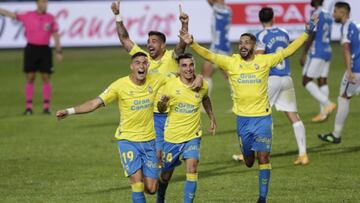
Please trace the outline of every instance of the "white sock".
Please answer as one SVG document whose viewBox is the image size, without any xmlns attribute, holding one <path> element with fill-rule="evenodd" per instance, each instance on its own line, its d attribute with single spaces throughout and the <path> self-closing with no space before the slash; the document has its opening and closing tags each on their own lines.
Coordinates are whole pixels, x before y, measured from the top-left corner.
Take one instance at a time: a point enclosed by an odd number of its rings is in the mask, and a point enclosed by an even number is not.
<svg viewBox="0 0 360 203">
<path fill-rule="evenodd" d="M 210 98 L 211 92 L 212 94 L 213 85 L 213 81 L 211 77 L 205 77 L 204 80 L 206 80 L 208 84 L 208 95 Z"/>
<path fill-rule="evenodd" d="M 327 84 L 325 85 L 320 86 L 320 88 L 319 88 L 322 93 L 328 98 L 329 98 L 329 88 Z M 320 106 L 320 112 L 322 112 L 324 107 L 321 103 Z"/>
<path fill-rule="evenodd" d="M 334 130 L 333 132 L 332 132 L 335 137 L 338 138 L 341 136 L 341 132 L 342 130 L 348 115 L 349 111 L 349 106 L 350 100 L 342 97 L 338 97 L 338 107 L 335 119 Z"/>
<path fill-rule="evenodd" d="M 305 155 L 306 153 L 306 141 L 305 132 L 305 128 L 302 121 L 297 121 L 299 122 L 293 123 L 293 127 L 295 135 L 295 136 L 297 143 L 299 152 L 299 156 Z"/>
<path fill-rule="evenodd" d="M 321 92 L 319 87 L 312 81 L 311 81 L 307 83 L 305 87 L 314 98 L 322 105 L 326 106 L 330 104 L 331 103 L 326 95 L 325 95 Z"/>
</svg>

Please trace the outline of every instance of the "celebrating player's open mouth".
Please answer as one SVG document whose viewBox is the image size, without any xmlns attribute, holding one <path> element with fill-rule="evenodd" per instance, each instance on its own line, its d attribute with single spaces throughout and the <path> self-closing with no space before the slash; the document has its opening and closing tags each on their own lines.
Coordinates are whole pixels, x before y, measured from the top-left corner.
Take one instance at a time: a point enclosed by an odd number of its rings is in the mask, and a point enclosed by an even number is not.
<svg viewBox="0 0 360 203">
<path fill-rule="evenodd" d="M 151 56 L 153 56 L 157 53 L 156 52 L 155 48 L 149 46 L 148 49 Z"/>
<path fill-rule="evenodd" d="M 137 73 L 139 79 L 142 79 L 146 77 L 146 72 L 143 68 L 142 70 L 138 70 Z"/>
<path fill-rule="evenodd" d="M 246 56 L 248 54 L 249 50 L 245 48 L 241 48 L 240 50 L 240 54 Z"/>
</svg>

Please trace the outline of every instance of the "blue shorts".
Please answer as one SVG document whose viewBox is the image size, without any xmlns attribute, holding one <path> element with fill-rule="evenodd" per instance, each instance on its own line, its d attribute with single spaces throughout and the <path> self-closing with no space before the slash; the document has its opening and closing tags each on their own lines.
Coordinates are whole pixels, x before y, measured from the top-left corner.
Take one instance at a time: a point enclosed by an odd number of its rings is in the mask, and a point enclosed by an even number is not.
<svg viewBox="0 0 360 203">
<path fill-rule="evenodd" d="M 241 150 L 244 156 L 249 157 L 255 152 L 271 152 L 272 134 L 272 115 L 256 117 L 247 117 L 237 116 L 237 132 L 239 140 Z"/>
<path fill-rule="evenodd" d="M 163 160 L 164 166 L 162 170 L 163 171 L 168 171 L 173 170 L 173 169 L 181 164 L 181 159 L 184 160 L 191 158 L 198 160 L 200 160 L 200 146 L 201 138 L 197 138 L 181 143 L 176 143 L 164 142 L 163 155 Z"/>
<path fill-rule="evenodd" d="M 157 151 L 162 150 L 164 141 L 164 129 L 167 117 L 167 113 L 154 113 L 154 126 L 156 133 L 156 149 Z"/>
<path fill-rule="evenodd" d="M 143 142 L 134 142 L 126 140 L 119 140 L 118 143 L 120 156 L 126 178 L 132 175 L 138 170 L 142 170 L 144 176 L 149 178 L 158 179 L 160 170 L 159 171 L 158 163 L 156 155 L 155 146 L 155 142 L 154 140 Z"/>
</svg>

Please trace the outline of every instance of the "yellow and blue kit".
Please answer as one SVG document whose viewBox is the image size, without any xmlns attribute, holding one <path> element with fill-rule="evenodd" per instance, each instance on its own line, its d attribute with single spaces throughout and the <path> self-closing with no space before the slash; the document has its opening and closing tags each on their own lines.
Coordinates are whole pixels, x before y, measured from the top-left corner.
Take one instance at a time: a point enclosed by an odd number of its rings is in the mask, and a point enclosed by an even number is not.
<svg viewBox="0 0 360 203">
<path fill-rule="evenodd" d="M 222 55 L 213 53 L 194 42 L 191 46 L 196 52 L 204 58 L 212 62 L 225 71 L 229 77 L 230 84 L 232 89 L 233 108 L 233 112 L 238 116 L 237 121 L 238 130 L 237 130 L 239 138 L 242 142 L 242 147 L 245 156 L 252 151 L 258 151 L 271 152 L 272 127 L 271 110 L 269 103 L 267 92 L 269 72 L 271 68 L 275 66 L 286 58 L 294 53 L 304 42 L 308 38 L 308 34 L 303 33 L 300 37 L 291 43 L 288 47 L 273 54 L 255 55 L 253 59 L 249 61 L 244 60 L 239 54 L 234 54 L 231 56 Z"/>
<path fill-rule="evenodd" d="M 126 176 L 130 176 L 139 169 L 143 169 L 144 175 L 153 178 L 158 178 L 158 172 L 155 145 L 155 134 L 153 116 L 153 111 L 154 101 L 159 88 L 165 84 L 167 79 L 163 76 L 159 74 L 146 75 L 146 82 L 142 85 L 137 85 L 132 82 L 129 76 L 123 77 L 112 83 L 99 97 L 103 102 L 105 106 L 114 101 L 117 100 L 120 114 L 120 122 L 115 134 L 115 138 L 118 142 L 121 159 Z"/>
<path fill-rule="evenodd" d="M 191 158 L 199 159 L 200 157 L 199 150 L 202 133 L 200 115 L 202 101 L 208 95 L 208 84 L 204 81 L 203 85 L 199 92 L 195 92 L 190 87 L 183 83 L 179 77 L 171 79 L 167 82 L 163 89 L 162 94 L 170 97 L 168 105 L 170 109 L 169 112 L 165 127 L 164 139 L 165 139 L 163 150 L 164 154 L 164 170 L 171 170 L 180 163 L 179 157 L 181 156 L 184 160 Z"/>
<path fill-rule="evenodd" d="M 137 52 L 141 52 L 145 53 L 148 57 L 150 64 L 150 66 L 148 72 L 150 74 L 162 74 L 162 75 L 170 78 L 175 77 L 175 76 L 178 71 L 178 65 L 175 59 L 174 58 L 174 50 L 166 50 L 162 58 L 158 61 L 154 60 L 150 57 L 149 53 L 140 48 L 136 43 L 128 54 L 133 55 L 137 53 Z M 160 99 L 161 95 L 159 94 L 162 90 L 162 88 L 160 88 L 159 92 L 156 97 L 156 99 L 154 105 L 154 121 L 156 136 L 156 146 L 157 150 L 161 150 L 164 138 L 164 128 L 168 110 L 164 113 L 159 113 L 158 109 L 157 108 L 157 101 Z"/>
</svg>

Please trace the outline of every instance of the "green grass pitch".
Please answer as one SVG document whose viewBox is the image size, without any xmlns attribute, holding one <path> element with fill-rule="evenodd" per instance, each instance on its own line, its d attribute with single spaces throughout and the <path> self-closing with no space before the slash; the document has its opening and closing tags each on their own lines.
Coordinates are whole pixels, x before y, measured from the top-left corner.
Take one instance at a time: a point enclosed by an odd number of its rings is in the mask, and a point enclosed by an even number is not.
<svg viewBox="0 0 360 203">
<path fill-rule="evenodd" d="M 96 97 L 113 81 L 129 73 L 129 57 L 121 47 L 115 48 L 98 48 L 64 49 L 64 62 L 56 65 L 56 71 L 52 79 L 53 85 L 52 116 L 42 115 L 41 77 L 38 75 L 34 100 L 34 115 L 30 117 L 23 116 L 24 104 L 24 76 L 22 72 L 22 50 L 4 50 L 0 52 L 0 202 L 131 202 L 131 191 L 128 181 L 123 175 L 116 143 L 111 140 L 118 123 L 119 116 L 116 104 L 87 115 L 76 115 L 59 122 L 54 117 L 55 110 L 72 106 Z M 335 112 L 326 123 L 316 124 L 310 122 L 311 118 L 318 112 L 319 106 L 301 84 L 301 70 L 298 51 L 291 59 L 293 77 L 296 90 L 299 113 L 306 127 L 308 152 L 311 163 L 304 167 L 291 165 L 297 155 L 297 148 L 291 125 L 283 114 L 274 110 L 273 114 L 274 124 L 273 147 L 271 162 L 273 167 L 268 198 L 269 203 L 288 202 L 335 202 L 359 202 L 360 164 L 359 160 L 360 148 L 359 126 L 360 120 L 360 97 L 354 97 L 351 101 L 350 113 L 344 130 L 342 143 L 338 145 L 325 144 L 318 140 L 317 134 L 332 131 Z M 214 76 L 215 84 L 212 100 L 218 124 L 217 136 L 203 136 L 201 151 L 201 160 L 199 170 L 199 179 L 196 202 L 255 202 L 258 194 L 257 165 L 250 169 L 241 163 L 231 161 L 231 155 L 240 152 L 235 130 L 235 116 L 229 112 L 231 102 L 228 84 L 219 70 Z M 345 69 L 340 44 L 333 44 L 333 56 L 329 79 L 331 99 L 337 102 L 340 82 Z M 176 170 L 167 193 L 168 202 L 182 202 L 183 186 L 185 178 L 184 164 Z M 208 127 L 207 117 L 202 115 L 204 130 Z M 197 57 L 197 68 L 199 71 L 202 60 Z M 148 202 L 155 202 L 154 196 L 147 196 Z"/>
</svg>

